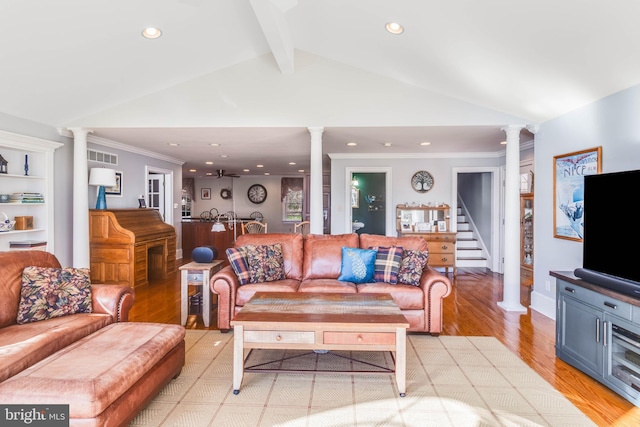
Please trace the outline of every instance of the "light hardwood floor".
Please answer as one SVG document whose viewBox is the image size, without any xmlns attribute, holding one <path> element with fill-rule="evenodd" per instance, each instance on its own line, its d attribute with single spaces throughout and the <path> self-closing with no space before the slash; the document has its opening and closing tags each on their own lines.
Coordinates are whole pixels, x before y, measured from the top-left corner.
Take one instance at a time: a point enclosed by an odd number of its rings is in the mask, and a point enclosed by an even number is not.
<svg viewBox="0 0 640 427">
<path fill-rule="evenodd" d="M 444 301 L 444 326 L 443 335 L 492 336 L 496 337 L 600 426 L 640 426 L 640 409 L 584 374 L 555 357 L 555 321 L 531 310 L 526 314 L 507 313 L 496 305 L 502 298 L 502 276 L 480 269 L 458 269 L 452 292 Z M 129 320 L 180 324 L 180 276 L 175 272 L 167 281 L 156 281 L 147 286 L 136 288 L 136 300 Z M 215 311 L 209 328 L 205 327 L 201 316 L 189 315 L 186 327 L 192 329 L 215 329 Z M 530 300 L 530 288 L 522 286 L 521 291 L 521 303 L 528 308 Z"/>
</svg>

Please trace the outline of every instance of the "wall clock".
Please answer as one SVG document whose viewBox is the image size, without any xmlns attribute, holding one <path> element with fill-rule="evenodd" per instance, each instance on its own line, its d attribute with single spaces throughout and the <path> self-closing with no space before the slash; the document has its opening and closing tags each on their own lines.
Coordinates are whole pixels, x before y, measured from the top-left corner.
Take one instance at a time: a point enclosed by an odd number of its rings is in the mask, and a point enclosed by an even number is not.
<svg viewBox="0 0 640 427">
<path fill-rule="evenodd" d="M 259 204 L 264 202 L 267 197 L 267 191 L 265 187 L 260 184 L 254 184 L 249 187 L 248 192 L 248 197 L 251 202 L 255 204 Z"/>
<path fill-rule="evenodd" d="M 434 181 L 433 176 L 429 172 L 425 171 L 418 171 L 412 176 L 411 181 L 411 185 L 414 190 L 418 192 L 423 193 L 429 191 L 433 187 Z"/>
<path fill-rule="evenodd" d="M 222 189 L 220 192 L 220 197 L 223 199 L 227 200 L 232 198 L 232 194 L 231 189 Z"/>
</svg>

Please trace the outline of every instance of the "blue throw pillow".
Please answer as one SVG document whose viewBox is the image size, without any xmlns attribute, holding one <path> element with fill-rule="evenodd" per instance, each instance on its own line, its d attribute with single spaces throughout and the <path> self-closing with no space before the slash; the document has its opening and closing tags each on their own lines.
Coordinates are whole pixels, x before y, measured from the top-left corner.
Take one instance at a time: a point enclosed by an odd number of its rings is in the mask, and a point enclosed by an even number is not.
<svg viewBox="0 0 640 427">
<path fill-rule="evenodd" d="M 338 278 L 339 281 L 346 281 L 356 283 L 368 283 L 374 281 L 374 269 L 377 251 L 370 249 L 362 249 L 346 247 L 342 247 L 342 255 L 341 272 Z"/>
</svg>

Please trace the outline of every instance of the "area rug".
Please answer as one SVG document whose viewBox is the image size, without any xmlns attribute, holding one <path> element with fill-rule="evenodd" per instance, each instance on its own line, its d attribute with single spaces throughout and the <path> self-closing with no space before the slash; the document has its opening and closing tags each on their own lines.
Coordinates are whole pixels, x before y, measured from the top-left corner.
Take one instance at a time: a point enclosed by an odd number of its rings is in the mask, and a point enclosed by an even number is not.
<svg viewBox="0 0 640 427">
<path fill-rule="evenodd" d="M 407 350 L 407 393 L 404 398 L 399 396 L 393 375 L 363 372 L 356 374 L 316 373 L 245 373 L 240 393 L 236 396 L 232 392 L 233 333 L 223 334 L 217 331 L 187 330 L 186 364 L 180 376 L 169 383 L 153 401 L 132 421 L 131 426 L 182 426 L 186 427 L 223 426 L 245 427 L 250 426 L 438 426 L 472 427 L 485 426 L 592 426 L 596 425 L 534 371 L 493 337 L 464 337 L 408 335 Z M 322 354 L 289 351 L 259 350 L 252 353 L 251 363 L 298 356 L 287 360 L 288 367 L 367 371 L 373 365 L 393 367 L 390 353 L 374 352 L 342 352 Z M 355 357 L 360 362 L 337 356 Z"/>
</svg>

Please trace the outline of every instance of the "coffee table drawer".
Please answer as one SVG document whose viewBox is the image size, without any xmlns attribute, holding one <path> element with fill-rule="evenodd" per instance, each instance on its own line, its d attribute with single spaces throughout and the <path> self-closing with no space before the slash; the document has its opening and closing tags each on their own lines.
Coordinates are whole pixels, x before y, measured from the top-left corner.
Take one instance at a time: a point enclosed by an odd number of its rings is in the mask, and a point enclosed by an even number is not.
<svg viewBox="0 0 640 427">
<path fill-rule="evenodd" d="M 370 332 L 366 333 L 352 332 L 336 332 L 326 331 L 323 335 L 324 344 L 360 344 L 364 345 L 375 344 L 391 345 L 395 344 L 396 334 L 393 332 Z"/>
<path fill-rule="evenodd" d="M 244 341 L 248 343 L 294 343 L 311 344 L 315 343 L 315 334 L 311 331 L 244 331 Z"/>
</svg>

